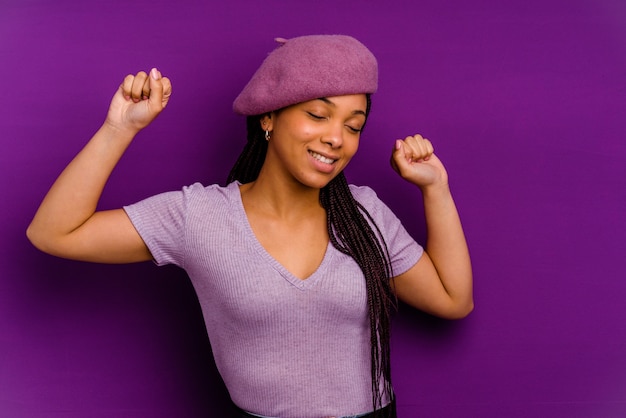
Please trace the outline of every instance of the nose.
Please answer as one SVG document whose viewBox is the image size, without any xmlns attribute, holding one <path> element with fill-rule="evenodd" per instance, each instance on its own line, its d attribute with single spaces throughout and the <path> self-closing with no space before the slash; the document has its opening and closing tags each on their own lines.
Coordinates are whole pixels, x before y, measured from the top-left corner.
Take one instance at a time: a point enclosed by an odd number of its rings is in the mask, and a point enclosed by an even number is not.
<svg viewBox="0 0 626 418">
<path fill-rule="evenodd" d="M 328 129 L 324 133 L 322 137 L 322 142 L 329 145 L 332 148 L 340 148 L 343 143 L 343 139 L 344 129 L 342 124 L 336 123 L 332 123 L 328 125 Z"/>
</svg>

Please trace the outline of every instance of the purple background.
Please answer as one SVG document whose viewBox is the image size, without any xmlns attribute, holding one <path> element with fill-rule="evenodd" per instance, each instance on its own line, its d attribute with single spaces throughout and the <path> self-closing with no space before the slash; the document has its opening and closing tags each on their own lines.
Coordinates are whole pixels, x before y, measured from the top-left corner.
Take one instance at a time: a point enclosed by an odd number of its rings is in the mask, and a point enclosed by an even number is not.
<svg viewBox="0 0 626 418">
<path fill-rule="evenodd" d="M 347 173 L 352 182 L 373 186 L 419 240 L 425 238 L 420 196 L 389 169 L 388 156 L 394 139 L 419 132 L 432 139 L 449 172 L 473 256 L 476 309 L 468 319 L 448 323 L 403 307 L 394 327 L 393 362 L 400 417 L 626 417 L 626 287 L 624 262 L 626 221 L 626 4 L 622 0 L 596 1 L 316 1 L 69 1 L 0 0 L 0 141 L 1 242 L 0 251 L 0 417 L 207 417 L 227 404 L 227 395 L 213 366 L 197 300 L 184 274 L 176 268 L 158 268 L 149 263 L 124 266 L 93 265 L 57 259 L 38 252 L 27 242 L 24 231 L 39 202 L 57 174 L 101 124 L 111 96 L 126 74 L 156 66 L 173 80 L 174 94 L 167 111 L 139 136 L 112 177 L 101 203 L 103 208 L 114 207 L 193 182 L 222 182 L 244 142 L 244 119 L 231 113 L 231 102 L 274 43 L 273 38 L 315 33 L 349 33 L 366 43 L 380 60 L 380 87 L 359 153 Z"/>
</svg>

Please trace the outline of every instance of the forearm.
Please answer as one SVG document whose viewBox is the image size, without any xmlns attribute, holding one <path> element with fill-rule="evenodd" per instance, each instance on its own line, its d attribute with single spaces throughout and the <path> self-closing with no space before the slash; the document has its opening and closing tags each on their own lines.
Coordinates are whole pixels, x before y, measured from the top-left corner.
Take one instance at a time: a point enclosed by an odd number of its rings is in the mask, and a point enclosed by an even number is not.
<svg viewBox="0 0 626 418">
<path fill-rule="evenodd" d="M 70 163 L 59 176 L 43 200 L 28 229 L 27 234 L 33 243 L 39 246 L 50 240 L 65 236 L 78 228 L 94 214 L 104 187 L 111 173 L 135 135 L 135 132 L 118 130 L 109 124 L 105 123 L 75 158 Z"/>
<path fill-rule="evenodd" d="M 455 305 L 471 311 L 473 307 L 472 271 L 469 252 L 459 215 L 448 185 L 441 185 L 427 188 L 423 190 L 424 205 L 427 228 L 427 236 L 426 251 L 431 259 L 443 286 Z"/>
</svg>

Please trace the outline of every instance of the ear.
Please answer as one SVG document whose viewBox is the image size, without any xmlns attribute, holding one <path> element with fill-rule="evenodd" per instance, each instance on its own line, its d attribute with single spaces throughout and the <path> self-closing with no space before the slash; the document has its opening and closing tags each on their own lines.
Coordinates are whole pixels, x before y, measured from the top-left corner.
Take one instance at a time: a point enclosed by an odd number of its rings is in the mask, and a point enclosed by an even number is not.
<svg viewBox="0 0 626 418">
<path fill-rule="evenodd" d="M 271 132 L 273 129 L 273 115 L 270 113 L 266 113 L 268 114 L 263 115 L 260 120 L 260 123 L 262 130 Z"/>
</svg>

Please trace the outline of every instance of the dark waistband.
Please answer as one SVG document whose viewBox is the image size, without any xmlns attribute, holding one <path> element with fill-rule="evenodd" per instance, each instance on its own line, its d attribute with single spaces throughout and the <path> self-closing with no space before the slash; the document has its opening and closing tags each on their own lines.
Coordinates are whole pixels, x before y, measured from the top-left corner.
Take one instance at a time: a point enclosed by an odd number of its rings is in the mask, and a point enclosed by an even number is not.
<svg viewBox="0 0 626 418">
<path fill-rule="evenodd" d="M 395 404 L 395 400 L 386 406 L 376 411 L 360 416 L 360 418 L 397 418 Z M 233 405 L 233 412 L 230 418 L 259 418 L 259 417 L 249 413 Z"/>
</svg>

